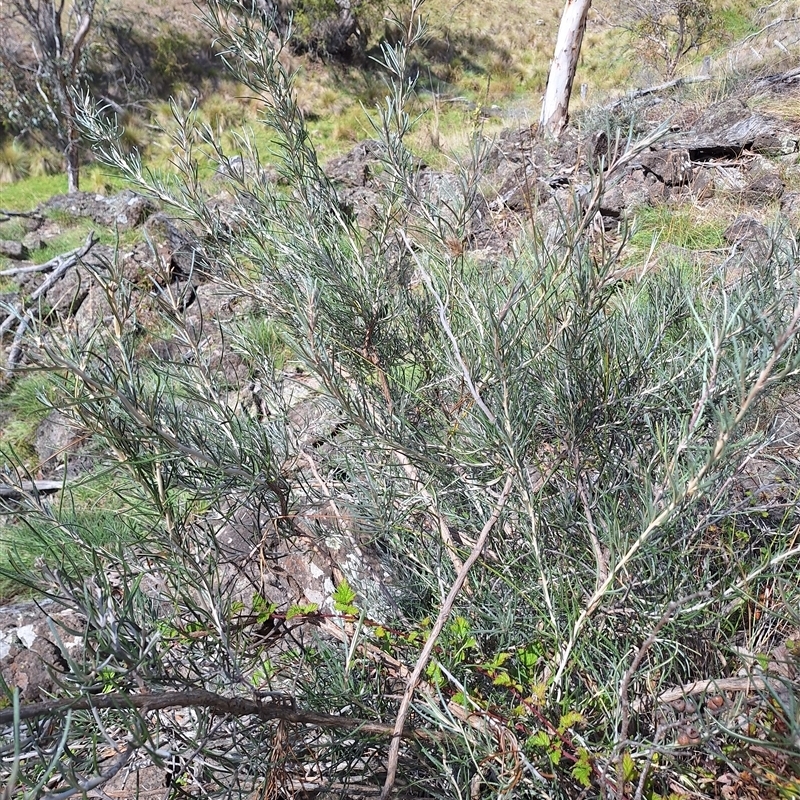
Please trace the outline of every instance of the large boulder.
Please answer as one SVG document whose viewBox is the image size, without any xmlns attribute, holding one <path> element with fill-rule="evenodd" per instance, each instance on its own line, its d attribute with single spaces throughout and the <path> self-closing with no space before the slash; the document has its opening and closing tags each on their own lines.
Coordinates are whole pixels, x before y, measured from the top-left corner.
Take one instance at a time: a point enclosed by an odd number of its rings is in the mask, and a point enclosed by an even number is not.
<svg viewBox="0 0 800 800">
<path fill-rule="evenodd" d="M 709 108 L 689 131 L 678 135 L 669 142 L 669 147 L 687 150 L 693 161 L 704 161 L 717 158 L 738 157 L 743 151 L 748 150 L 766 155 L 773 155 L 797 152 L 799 135 L 787 127 L 784 123 L 769 116 L 751 111 L 740 98 L 725 101 Z"/>
</svg>

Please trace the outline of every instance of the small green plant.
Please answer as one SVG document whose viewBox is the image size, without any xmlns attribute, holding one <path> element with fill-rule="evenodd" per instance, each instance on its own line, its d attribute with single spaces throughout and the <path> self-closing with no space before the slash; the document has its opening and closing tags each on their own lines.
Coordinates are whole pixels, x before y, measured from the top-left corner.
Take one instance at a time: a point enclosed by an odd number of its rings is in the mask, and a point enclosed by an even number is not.
<svg viewBox="0 0 800 800">
<path fill-rule="evenodd" d="M 356 615 L 359 613 L 358 608 L 355 604 L 356 594 L 344 577 L 335 590 L 332 596 L 335 610 L 341 614 L 350 615 Z"/>
<path fill-rule="evenodd" d="M 304 604 L 292 604 L 288 609 L 285 616 L 287 621 L 299 617 L 311 615 L 317 612 L 319 608 L 318 604 L 312 603 L 306 603 Z"/>
</svg>

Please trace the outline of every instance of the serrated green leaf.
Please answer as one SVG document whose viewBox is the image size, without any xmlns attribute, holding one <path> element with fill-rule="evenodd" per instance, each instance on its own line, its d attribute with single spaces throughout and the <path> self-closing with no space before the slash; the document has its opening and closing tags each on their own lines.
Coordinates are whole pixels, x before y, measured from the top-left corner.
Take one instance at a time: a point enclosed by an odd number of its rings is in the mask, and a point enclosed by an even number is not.
<svg viewBox="0 0 800 800">
<path fill-rule="evenodd" d="M 527 739 L 527 744 L 531 747 L 549 747 L 551 740 L 550 736 L 545 730 L 540 730 Z"/>
<path fill-rule="evenodd" d="M 633 782 L 638 776 L 638 771 L 635 763 L 630 753 L 626 751 L 622 757 L 622 763 L 623 777 L 626 782 Z"/>
<path fill-rule="evenodd" d="M 591 785 L 591 775 L 592 769 L 588 751 L 584 748 L 579 748 L 577 752 L 578 759 L 573 766 L 571 772 L 573 778 L 586 789 Z"/>
</svg>

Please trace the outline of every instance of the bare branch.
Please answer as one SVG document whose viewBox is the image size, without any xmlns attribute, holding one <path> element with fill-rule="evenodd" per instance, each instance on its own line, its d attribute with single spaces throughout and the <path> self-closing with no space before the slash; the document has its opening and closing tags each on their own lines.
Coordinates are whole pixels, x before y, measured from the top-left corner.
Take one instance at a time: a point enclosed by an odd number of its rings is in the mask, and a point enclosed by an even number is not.
<svg viewBox="0 0 800 800">
<path fill-rule="evenodd" d="M 239 697 L 227 697 L 200 689 L 166 693 L 142 695 L 122 693 L 103 694 L 72 699 L 55 700 L 20 706 L 18 712 L 20 721 L 56 716 L 68 711 L 77 711 L 97 709 L 113 709 L 118 710 L 135 709 L 146 712 L 178 707 L 206 709 L 212 713 L 239 717 L 252 716 L 264 721 L 281 720 L 292 723 L 327 728 L 342 728 L 380 736 L 399 736 L 403 738 L 437 738 L 433 733 L 420 729 L 408 729 L 363 719 L 299 711 L 293 706 L 276 703 L 263 703 Z M 0 711 L 0 725 L 8 725 L 15 720 L 15 710 Z"/>
<path fill-rule="evenodd" d="M 416 687 L 430 658 L 437 640 L 452 610 L 453 605 L 465 582 L 469 571 L 480 556 L 489 534 L 500 516 L 513 487 L 513 476 L 509 474 L 491 515 L 483 527 L 470 554 L 456 578 L 443 604 L 413 671 L 408 679 L 396 720 L 387 763 L 387 775 L 381 794 L 381 800 L 388 800 L 395 782 L 399 758 L 400 740 Z"/>
</svg>

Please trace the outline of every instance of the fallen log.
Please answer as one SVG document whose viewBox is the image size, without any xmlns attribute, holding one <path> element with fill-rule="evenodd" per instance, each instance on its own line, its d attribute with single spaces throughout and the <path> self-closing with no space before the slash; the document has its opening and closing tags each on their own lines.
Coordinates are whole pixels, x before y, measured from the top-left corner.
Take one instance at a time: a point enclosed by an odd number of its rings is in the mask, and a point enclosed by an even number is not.
<svg viewBox="0 0 800 800">
<path fill-rule="evenodd" d="M 9 381 L 22 356 L 22 339 L 34 316 L 34 310 L 30 306 L 37 301 L 93 248 L 98 241 L 92 230 L 81 247 L 52 259 L 44 265 L 36 265 L 35 269 L 29 267 L 3 271 L 0 275 L 19 274 L 25 272 L 52 270 L 45 280 L 25 299 L 14 304 L 5 319 L 0 325 L 0 338 L 16 326 L 16 330 L 4 370 L 4 381 Z"/>
<path fill-rule="evenodd" d="M 45 480 L 38 480 L 34 481 L 23 481 L 16 485 L 4 483 L 0 483 L 0 500 L 21 500 L 25 495 L 32 494 L 51 494 L 61 490 L 64 486 L 63 481 Z"/>
</svg>

